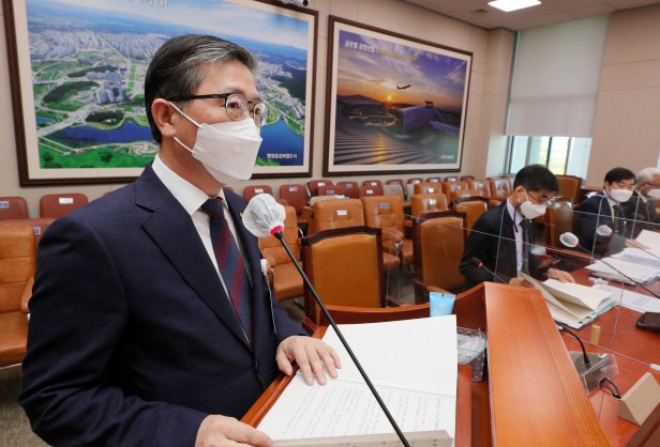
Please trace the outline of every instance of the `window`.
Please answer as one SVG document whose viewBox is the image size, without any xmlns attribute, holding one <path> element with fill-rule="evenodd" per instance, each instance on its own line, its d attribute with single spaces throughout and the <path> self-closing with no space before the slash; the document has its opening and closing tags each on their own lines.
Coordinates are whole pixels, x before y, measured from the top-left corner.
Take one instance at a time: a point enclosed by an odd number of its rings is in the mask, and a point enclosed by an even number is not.
<svg viewBox="0 0 660 447">
<path fill-rule="evenodd" d="M 553 137 L 543 136 L 539 137 L 523 136 L 512 136 L 509 141 L 509 159 L 507 174 L 515 175 L 522 167 L 533 164 L 541 164 L 557 175 L 573 175 L 586 178 L 592 138 Z"/>
</svg>

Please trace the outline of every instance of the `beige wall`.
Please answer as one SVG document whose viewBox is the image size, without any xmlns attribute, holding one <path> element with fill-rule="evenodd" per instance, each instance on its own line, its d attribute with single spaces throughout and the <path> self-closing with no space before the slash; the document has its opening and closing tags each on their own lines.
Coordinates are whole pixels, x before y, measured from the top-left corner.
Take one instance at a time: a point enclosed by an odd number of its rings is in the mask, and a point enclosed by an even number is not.
<svg viewBox="0 0 660 447">
<path fill-rule="evenodd" d="M 660 143 L 660 6 L 652 6 L 613 14 L 611 18 L 604 57 L 593 132 L 593 140 L 587 181 L 587 185 L 600 186 L 607 170 L 617 166 L 626 167 L 636 172 L 645 167 L 658 165 Z"/>
<path fill-rule="evenodd" d="M 488 163 L 488 174 L 500 174 L 503 168 L 505 140 L 502 135 L 504 124 L 514 38 L 513 32 L 501 30 L 490 32 L 431 12 L 397 0 L 312 0 L 312 8 L 319 12 L 314 141 L 313 146 L 313 178 L 321 178 L 323 160 L 325 111 L 325 99 L 328 34 L 328 15 L 334 15 L 473 53 L 472 78 L 470 87 L 462 172 L 482 176 L 486 174 L 486 163 Z M 11 116 L 11 94 L 9 85 L 4 28 L 0 38 L 0 94 L 0 133 L 3 137 L 0 152 L 0 196 L 21 195 L 29 200 L 31 216 L 38 217 L 38 200 L 41 195 L 52 192 L 84 192 L 92 199 L 120 186 L 115 184 L 100 185 L 38 187 L 20 188 L 19 183 L 13 123 Z M 280 184 L 295 182 L 306 182 L 308 178 L 254 180 L 249 183 L 268 183 L 278 188 Z M 375 176 L 352 176 L 360 181 Z M 377 176 L 383 179 L 401 176 Z M 491 157 L 485 159 L 491 146 Z"/>
</svg>

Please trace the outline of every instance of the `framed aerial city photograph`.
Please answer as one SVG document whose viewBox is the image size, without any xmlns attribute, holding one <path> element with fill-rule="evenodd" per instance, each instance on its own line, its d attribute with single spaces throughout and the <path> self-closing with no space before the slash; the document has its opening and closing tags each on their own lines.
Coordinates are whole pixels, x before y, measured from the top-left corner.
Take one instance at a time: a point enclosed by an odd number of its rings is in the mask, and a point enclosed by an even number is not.
<svg viewBox="0 0 660 447">
<path fill-rule="evenodd" d="M 270 118 L 261 130 L 263 141 L 259 151 L 254 177 L 310 176 L 312 167 L 314 73 L 318 12 L 264 0 L 2 0 L 6 31 L 21 185 L 85 184 L 126 182 L 136 178 L 157 153 L 158 147 L 152 138 L 145 111 L 143 84 L 148 65 L 156 50 L 168 39 L 177 35 L 193 33 L 216 35 L 248 48 L 260 59 L 255 81 L 262 98 L 271 108 Z"/>
<path fill-rule="evenodd" d="M 324 175 L 341 175 L 354 172 L 366 172 L 376 174 L 451 171 L 460 171 L 471 68 L 472 53 L 457 50 L 331 16 L 329 22 L 329 48 L 328 59 L 326 143 L 324 159 Z"/>
</svg>

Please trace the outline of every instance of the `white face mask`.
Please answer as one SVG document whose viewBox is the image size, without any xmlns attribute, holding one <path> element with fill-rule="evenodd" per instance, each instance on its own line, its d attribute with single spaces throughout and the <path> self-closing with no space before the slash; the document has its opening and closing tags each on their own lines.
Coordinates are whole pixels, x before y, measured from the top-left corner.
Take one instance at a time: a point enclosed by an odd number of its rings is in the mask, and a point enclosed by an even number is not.
<svg viewBox="0 0 660 447">
<path fill-rule="evenodd" d="M 536 218 L 545 214 L 546 212 L 547 205 L 543 204 L 535 204 L 531 203 L 527 197 L 526 191 L 524 190 L 527 201 L 520 203 L 520 210 L 524 217 L 528 219 L 532 220 Z"/>
<path fill-rule="evenodd" d="M 633 191 L 632 190 L 624 189 L 616 189 L 612 188 L 610 191 L 610 195 L 613 200 L 619 203 L 623 203 L 628 201 L 631 197 L 633 193 Z"/>
<path fill-rule="evenodd" d="M 247 180 L 251 178 L 262 139 L 260 135 L 260 130 L 251 118 L 238 121 L 232 121 L 214 124 L 198 124 L 179 109 L 176 105 L 172 104 L 183 116 L 194 124 L 198 126 L 197 138 L 194 147 L 191 149 L 174 136 L 174 138 L 180 145 L 192 153 L 193 157 L 202 163 L 208 172 L 218 181 L 225 184 L 237 180 Z"/>
<path fill-rule="evenodd" d="M 653 188 L 655 189 L 650 189 L 647 193 L 647 197 L 651 199 L 660 199 L 660 188 Z"/>
</svg>

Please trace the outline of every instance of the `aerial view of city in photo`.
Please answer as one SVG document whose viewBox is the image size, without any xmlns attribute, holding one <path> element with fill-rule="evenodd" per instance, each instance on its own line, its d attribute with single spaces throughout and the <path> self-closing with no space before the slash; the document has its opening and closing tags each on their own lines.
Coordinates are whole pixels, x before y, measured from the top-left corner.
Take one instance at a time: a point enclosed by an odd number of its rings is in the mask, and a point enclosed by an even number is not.
<svg viewBox="0 0 660 447">
<path fill-rule="evenodd" d="M 150 59 L 163 42 L 173 36 L 188 33 L 214 34 L 249 48 L 260 60 L 256 81 L 262 98 L 270 107 L 270 118 L 262 130 L 263 141 L 256 164 L 264 166 L 298 166 L 303 164 L 306 110 L 307 54 L 305 47 L 307 36 L 307 22 L 288 17 L 271 17 L 277 15 L 230 2 L 215 0 L 27 0 L 26 4 L 40 167 L 46 169 L 73 168 L 126 168 L 143 167 L 152 160 L 158 148 L 152 138 L 145 113 L 143 83 Z M 288 29 L 287 33 L 277 33 L 274 27 Z"/>
<path fill-rule="evenodd" d="M 461 127 L 467 88 L 468 58 L 461 55 L 457 57 L 413 46 L 404 45 L 394 39 L 379 39 L 371 34 L 340 30 L 338 36 L 335 124 L 333 162 L 335 166 L 348 165 L 405 165 L 452 164 L 460 163 Z"/>
</svg>

